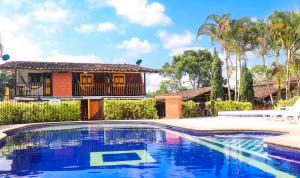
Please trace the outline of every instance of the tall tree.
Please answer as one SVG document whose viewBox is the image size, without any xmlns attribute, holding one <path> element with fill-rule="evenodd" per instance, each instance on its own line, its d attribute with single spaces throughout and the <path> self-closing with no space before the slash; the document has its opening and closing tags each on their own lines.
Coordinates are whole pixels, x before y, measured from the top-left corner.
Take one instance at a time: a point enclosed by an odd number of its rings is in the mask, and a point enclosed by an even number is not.
<svg viewBox="0 0 300 178">
<path fill-rule="evenodd" d="M 6 87 L 12 87 L 14 83 L 14 79 L 11 74 L 4 71 L 0 71 L 0 98 L 3 98 L 5 94 L 5 91 Z"/>
<path fill-rule="evenodd" d="M 211 87 L 211 93 L 210 98 L 211 100 L 215 100 L 219 98 L 223 100 L 224 98 L 224 91 L 223 82 L 224 80 L 222 74 L 222 62 L 218 55 L 217 51 L 215 49 L 214 52 L 212 66 L 212 70 Z"/>
<path fill-rule="evenodd" d="M 298 53 L 297 53 L 295 58 L 291 66 L 291 76 L 296 80 L 297 84 L 297 90 L 296 92 L 298 93 L 294 93 L 299 96 L 300 96 L 300 54 Z"/>
<path fill-rule="evenodd" d="M 274 61 L 272 64 L 273 69 L 272 73 L 274 80 L 276 84 L 277 96 L 278 99 L 281 99 L 281 92 L 283 87 L 284 69 L 283 65 L 280 64 L 279 59 L 280 51 L 282 47 L 282 42 L 279 31 L 277 29 L 276 25 L 273 26 L 271 18 L 269 16 L 267 23 L 269 23 L 271 27 L 270 44 L 270 51 L 273 53 L 274 57 Z"/>
<path fill-rule="evenodd" d="M 271 68 L 263 65 L 258 64 L 258 65 L 253 66 L 250 70 L 251 74 L 252 74 L 253 80 L 255 85 L 260 83 L 261 82 L 265 81 L 265 70 L 267 74 L 268 79 L 269 78 L 273 77 L 272 76 L 272 72 Z"/>
<path fill-rule="evenodd" d="M 256 51 L 258 56 L 260 57 L 262 61 L 263 69 L 266 69 L 266 61 L 265 59 L 270 49 L 270 36 L 272 35 L 271 31 L 271 27 L 266 23 L 262 21 L 257 21 L 254 26 L 253 30 L 255 31 Z M 273 94 L 272 96 L 269 80 L 268 75 L 266 70 L 263 70 L 264 74 L 268 89 L 268 90 L 272 105 L 274 105 Z"/>
<path fill-rule="evenodd" d="M 237 80 L 241 78 L 241 63 L 242 57 L 246 54 L 244 53 L 253 49 L 253 36 L 251 28 L 250 28 L 252 24 L 253 23 L 251 19 L 247 17 L 244 17 L 237 20 L 232 20 L 232 28 L 231 33 L 232 39 L 232 43 L 231 47 L 233 52 L 234 52 L 236 57 L 235 64 L 235 100 L 239 100 L 241 80 Z"/>
<path fill-rule="evenodd" d="M 253 82 L 252 76 L 248 68 L 244 65 L 242 68 L 241 75 L 241 99 L 242 101 L 246 101 L 253 102 L 254 97 Z"/>
<path fill-rule="evenodd" d="M 171 64 L 167 63 L 162 67 L 162 72 L 165 77 L 169 78 L 169 85 L 171 86 L 171 90 L 175 92 L 184 90 L 186 85 L 183 84 L 190 84 L 194 88 L 198 88 L 210 85 L 211 72 L 212 56 L 210 52 L 206 50 L 186 50 L 182 55 L 174 56 Z M 188 81 L 183 81 L 183 78 L 188 78 Z"/>
<path fill-rule="evenodd" d="M 212 14 L 214 15 L 209 15 L 206 19 L 205 23 L 199 27 L 199 28 L 196 35 L 198 37 L 202 35 L 206 35 L 210 36 L 211 40 L 219 42 L 222 45 L 225 57 L 226 71 L 226 75 L 228 90 L 228 97 L 230 101 L 231 99 L 231 89 L 230 84 L 231 68 L 229 63 L 230 53 L 230 48 L 232 40 L 231 36 L 231 19 L 230 14 L 225 14 L 222 16 L 218 16 L 220 15 Z"/>
<path fill-rule="evenodd" d="M 300 13 L 295 11 L 286 12 L 282 11 L 275 11 L 269 18 L 273 30 L 276 30 L 280 37 L 281 43 L 285 51 L 286 59 L 285 63 L 286 67 L 286 99 L 288 99 L 291 95 L 290 88 L 291 80 L 291 68 L 290 70 L 291 65 L 295 60 L 295 55 L 296 51 L 300 49 Z"/>
<path fill-rule="evenodd" d="M 183 74 L 183 70 L 174 64 L 169 64 L 167 61 L 162 67 L 162 73 L 161 71 L 162 76 L 169 78 L 169 80 L 162 81 L 160 86 L 160 90 L 166 92 L 166 93 L 173 92 L 178 92 L 183 90 L 184 86 L 184 82 L 182 81 L 184 73 Z M 175 62 L 173 57 L 173 63 L 176 63 L 176 60 Z M 175 66 L 176 68 L 173 67 Z"/>
</svg>

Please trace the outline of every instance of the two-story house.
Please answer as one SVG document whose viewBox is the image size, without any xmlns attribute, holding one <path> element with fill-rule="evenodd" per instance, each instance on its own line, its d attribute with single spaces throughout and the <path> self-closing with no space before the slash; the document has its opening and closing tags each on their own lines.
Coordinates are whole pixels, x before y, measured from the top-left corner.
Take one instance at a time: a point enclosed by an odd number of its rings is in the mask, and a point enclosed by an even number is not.
<svg viewBox="0 0 300 178">
<path fill-rule="evenodd" d="M 42 62 L 20 61 L 11 61 L 0 65 L 0 69 L 10 71 L 13 75 L 15 79 L 15 84 L 13 88 L 11 88 L 11 98 L 18 100 L 35 100 L 38 98 L 42 100 L 48 100 L 52 98 L 69 99 L 79 99 L 84 101 L 87 100 L 91 100 L 100 106 L 102 98 L 114 98 L 137 99 L 141 99 L 146 97 L 146 73 L 154 73 L 158 70 L 143 67 L 138 65 L 124 64 L 113 64 L 91 63 L 75 63 L 53 62 Z"/>
</svg>

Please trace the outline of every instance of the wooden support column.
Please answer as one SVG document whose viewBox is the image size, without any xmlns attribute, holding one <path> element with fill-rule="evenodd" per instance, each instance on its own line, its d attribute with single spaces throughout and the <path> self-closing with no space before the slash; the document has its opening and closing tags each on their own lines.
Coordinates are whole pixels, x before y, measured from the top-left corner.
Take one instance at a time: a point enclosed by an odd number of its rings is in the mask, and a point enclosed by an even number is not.
<svg viewBox="0 0 300 178">
<path fill-rule="evenodd" d="M 146 73 L 144 73 L 144 95 L 146 96 L 147 95 L 146 90 Z"/>
<path fill-rule="evenodd" d="M 88 120 L 92 119 L 91 118 L 91 114 L 90 103 L 90 99 L 87 100 L 88 102 L 87 106 L 88 110 Z"/>
</svg>

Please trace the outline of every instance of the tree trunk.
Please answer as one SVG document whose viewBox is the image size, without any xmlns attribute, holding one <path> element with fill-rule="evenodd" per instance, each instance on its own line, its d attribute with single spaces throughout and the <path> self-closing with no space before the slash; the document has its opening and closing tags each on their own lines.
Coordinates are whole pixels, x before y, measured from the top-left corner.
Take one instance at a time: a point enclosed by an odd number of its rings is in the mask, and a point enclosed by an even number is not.
<svg viewBox="0 0 300 178">
<path fill-rule="evenodd" d="M 230 70 L 228 62 L 229 58 L 228 60 L 229 56 L 229 55 L 226 50 L 225 48 L 224 50 L 225 56 L 226 70 L 227 88 L 228 86 L 228 100 L 231 100 L 231 92 L 230 88 L 231 90 L 230 84 L 230 80 L 229 82 L 230 77 L 229 72 Z"/>
<path fill-rule="evenodd" d="M 238 71 L 237 73 L 238 65 L 238 54 L 236 54 L 235 69 L 235 89 L 234 96 L 234 100 L 237 101 L 237 82 L 238 84 L 237 80 L 238 82 L 237 76 L 238 78 Z"/>
<path fill-rule="evenodd" d="M 281 73 L 280 69 L 279 60 L 279 51 L 275 51 L 275 66 L 277 70 L 277 73 L 274 75 L 276 75 L 277 89 L 277 102 L 280 98 L 281 100 L 281 89 L 282 91 L 281 82 L 281 78 L 280 73 Z"/>
<path fill-rule="evenodd" d="M 290 74 L 289 70 L 291 69 L 289 69 L 290 65 L 289 67 L 291 55 L 291 51 L 288 49 L 287 53 L 286 68 L 286 99 L 289 99 L 290 97 Z"/>
<path fill-rule="evenodd" d="M 277 78 L 278 85 L 277 92 L 277 101 L 281 99 L 281 89 L 282 91 L 281 84 L 281 80 L 279 74 L 278 74 L 276 78 Z"/>
<path fill-rule="evenodd" d="M 268 78 L 267 73 L 265 62 L 265 58 L 263 55 L 262 58 L 264 68 L 264 72 L 267 85 L 269 94 L 271 100 L 271 104 L 274 105 L 273 97 L 272 94 L 269 82 Z"/>
<path fill-rule="evenodd" d="M 238 101 L 240 101 L 240 94 L 241 80 L 241 56 L 239 53 L 238 58 L 238 63 L 239 67 L 238 65 L 239 70 L 239 74 L 238 87 Z"/>
<path fill-rule="evenodd" d="M 300 77 L 297 77 L 297 86 L 298 92 L 298 96 L 300 96 Z"/>
</svg>

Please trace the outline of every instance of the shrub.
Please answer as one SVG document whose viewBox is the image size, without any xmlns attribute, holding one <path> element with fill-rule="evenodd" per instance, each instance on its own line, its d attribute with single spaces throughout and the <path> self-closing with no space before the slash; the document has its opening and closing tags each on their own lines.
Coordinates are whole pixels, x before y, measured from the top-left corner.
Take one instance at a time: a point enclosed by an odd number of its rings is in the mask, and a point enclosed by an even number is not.
<svg viewBox="0 0 300 178">
<path fill-rule="evenodd" d="M 188 118 L 197 117 L 198 115 L 197 110 L 198 112 L 199 103 L 193 102 L 195 101 L 186 101 L 188 102 L 183 102 L 182 109 L 182 113 L 184 118 Z"/>
<path fill-rule="evenodd" d="M 157 111 L 155 105 L 155 100 L 153 99 L 141 100 L 111 100 L 107 99 L 105 100 L 104 101 L 104 111 L 105 119 L 108 120 L 127 120 L 148 119 L 158 119 L 158 116 Z"/>
<path fill-rule="evenodd" d="M 289 107 L 294 105 L 299 98 L 300 100 L 300 96 L 295 96 L 287 100 L 279 100 L 275 107 L 275 109 L 278 109 L 280 107 Z"/>
<path fill-rule="evenodd" d="M 68 121 L 80 120 L 81 112 L 80 105 L 80 101 L 63 101 L 59 104 L 55 105 L 50 104 L 47 102 L 32 102 L 24 103 L 26 102 L 8 101 L 0 102 L 0 124 L 18 124 L 22 123 L 43 122 Z"/>
<path fill-rule="evenodd" d="M 250 102 L 243 102 L 233 101 L 227 100 L 229 101 L 215 101 L 214 104 L 215 109 L 219 112 L 220 111 L 233 111 L 248 110 L 252 110 L 253 108 L 252 103 Z M 210 101 L 205 103 L 206 107 L 209 108 L 211 104 L 211 102 Z"/>
</svg>

